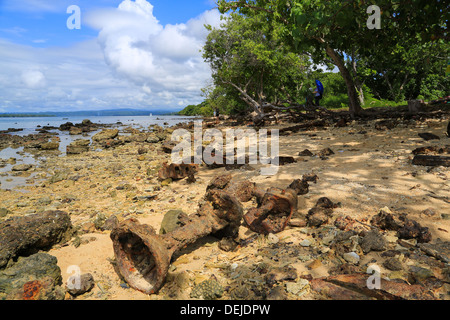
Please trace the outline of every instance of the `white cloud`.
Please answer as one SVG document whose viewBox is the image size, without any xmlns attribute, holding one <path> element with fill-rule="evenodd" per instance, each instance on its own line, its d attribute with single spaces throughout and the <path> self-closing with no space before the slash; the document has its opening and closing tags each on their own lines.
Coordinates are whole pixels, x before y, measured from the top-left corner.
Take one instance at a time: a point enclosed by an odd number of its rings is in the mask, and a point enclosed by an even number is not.
<svg viewBox="0 0 450 320">
<path fill-rule="evenodd" d="M 43 73 L 41 71 L 35 70 L 25 70 L 27 71 L 23 71 L 21 77 L 23 82 L 28 88 L 35 89 L 41 88 L 45 87 L 46 83 L 45 77 Z"/>
<path fill-rule="evenodd" d="M 210 77 L 210 70 L 203 60 L 201 50 L 207 35 L 204 24 L 218 25 L 220 21 L 220 13 L 215 10 L 208 11 L 186 23 L 162 26 L 153 14 L 153 6 L 145 0 L 124 0 L 116 10 L 100 10 L 87 15 L 86 22 L 91 26 L 99 30 L 99 42 L 103 50 L 107 64 L 119 75 L 125 77 L 139 86 L 149 88 L 152 92 L 173 91 L 183 92 L 187 94 L 198 93 Z"/>
<path fill-rule="evenodd" d="M 117 8 L 83 12 L 83 23 L 98 30 L 98 37 L 66 47 L 48 47 L 40 48 L 16 44 L 0 38 L 0 94 L 2 98 L 0 108 L 7 108 L 11 111 L 27 112 L 47 110 L 98 110 L 107 108 L 178 109 L 184 105 L 202 102 L 200 89 L 205 86 L 212 76 L 209 67 L 203 60 L 201 50 L 208 33 L 203 24 L 220 25 L 220 13 L 216 10 L 207 11 L 185 23 L 162 25 L 153 14 L 153 6 L 146 0 L 123 0 Z M 23 2 L 45 10 L 52 10 L 53 6 L 44 7 L 45 1 L 29 1 Z"/>
</svg>

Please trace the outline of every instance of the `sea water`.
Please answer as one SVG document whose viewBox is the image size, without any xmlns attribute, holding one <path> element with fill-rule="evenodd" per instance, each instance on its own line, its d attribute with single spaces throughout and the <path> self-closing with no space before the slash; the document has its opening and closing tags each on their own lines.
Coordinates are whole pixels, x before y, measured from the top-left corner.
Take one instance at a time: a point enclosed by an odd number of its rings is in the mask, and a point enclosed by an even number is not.
<svg viewBox="0 0 450 320">
<path fill-rule="evenodd" d="M 41 129 L 45 126 L 59 128 L 59 126 L 68 122 L 75 124 L 81 123 L 85 119 L 89 119 L 92 123 L 104 125 L 109 125 L 120 130 L 130 127 L 141 130 L 147 130 L 152 125 L 158 125 L 162 127 L 169 127 L 181 123 L 189 122 L 195 120 L 195 117 L 179 116 L 156 116 L 92 116 L 88 117 L 84 116 L 54 117 L 34 117 L 0 118 L 0 131 L 11 129 L 22 129 L 22 131 L 8 133 L 14 135 L 24 136 L 38 133 L 37 129 Z M 11 170 L 14 165 L 8 164 L 0 170 L 0 188 L 5 189 L 11 189 L 26 185 L 28 179 L 32 178 L 33 174 L 28 177 L 23 177 L 11 175 Z M 16 164 L 30 164 L 35 165 L 41 160 L 24 151 L 23 146 L 17 149 L 7 148 L 0 150 L 0 158 L 6 160 L 10 158 L 16 158 Z M 77 139 L 91 139 L 93 135 L 103 129 L 85 134 L 81 137 L 78 135 L 70 135 L 68 131 L 61 131 L 58 129 L 47 130 L 52 133 L 56 133 L 60 140 L 60 156 L 66 156 L 66 147 L 73 141 Z"/>
</svg>

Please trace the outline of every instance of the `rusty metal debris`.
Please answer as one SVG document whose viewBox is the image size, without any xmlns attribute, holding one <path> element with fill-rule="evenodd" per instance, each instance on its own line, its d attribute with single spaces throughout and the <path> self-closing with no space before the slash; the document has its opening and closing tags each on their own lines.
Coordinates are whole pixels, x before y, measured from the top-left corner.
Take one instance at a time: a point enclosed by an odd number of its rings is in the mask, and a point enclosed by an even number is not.
<svg viewBox="0 0 450 320">
<path fill-rule="evenodd" d="M 173 254 L 184 247 L 207 235 L 216 233 L 220 231 L 229 236 L 236 235 L 243 215 L 243 209 L 241 204 L 235 196 L 226 191 L 211 187 L 207 192 L 197 212 L 186 225 L 163 235 L 157 235 L 153 228 L 147 225 L 140 224 L 136 219 L 130 219 L 123 222 L 114 229 L 111 234 L 118 270 L 132 288 L 147 294 L 156 293 L 162 286 L 166 277 Z"/>
<path fill-rule="evenodd" d="M 180 180 L 186 178 L 188 178 L 195 181 L 194 175 L 198 170 L 198 165 L 194 164 L 177 164 L 173 163 L 169 165 L 166 163 L 164 163 L 162 168 L 158 171 L 158 178 L 161 180 L 165 180 L 170 178 L 174 180 Z"/>
<path fill-rule="evenodd" d="M 272 187 L 265 192 L 258 188 L 255 188 L 254 193 L 257 199 L 258 207 L 249 209 L 248 211 L 244 216 L 244 220 L 246 224 L 252 231 L 264 234 L 275 233 L 279 233 L 285 229 L 297 208 L 298 202 L 297 195 L 303 195 L 309 192 L 309 186 L 307 181 L 311 178 L 310 177 L 300 180 L 295 180 L 290 184 L 288 188 L 284 189 Z"/>
</svg>

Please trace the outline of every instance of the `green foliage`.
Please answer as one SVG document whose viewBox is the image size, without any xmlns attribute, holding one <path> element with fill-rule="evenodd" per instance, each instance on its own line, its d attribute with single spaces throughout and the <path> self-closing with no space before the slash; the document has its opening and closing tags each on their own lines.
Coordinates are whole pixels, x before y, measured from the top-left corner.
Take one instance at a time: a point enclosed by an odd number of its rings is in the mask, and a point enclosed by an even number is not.
<svg viewBox="0 0 450 320">
<path fill-rule="evenodd" d="M 236 111 L 242 108 L 242 103 L 236 102 L 240 98 L 248 104 L 250 99 L 257 103 L 264 101 L 275 102 L 287 100 L 294 101 L 299 98 L 299 88 L 305 79 L 305 71 L 309 63 L 306 58 L 296 53 L 280 36 L 281 26 L 276 23 L 271 24 L 262 16 L 245 17 L 238 14 L 231 14 L 229 18 L 225 18 L 221 28 L 211 29 L 204 47 L 204 59 L 211 66 L 216 93 L 211 93 L 211 103 L 219 105 L 221 110 Z M 224 97 L 233 101 L 231 109 L 220 100 Z"/>
<path fill-rule="evenodd" d="M 179 115 L 190 116 L 203 116 L 207 117 L 213 115 L 214 111 L 210 104 L 206 101 L 203 102 L 197 105 L 189 105 L 178 113 Z"/>
</svg>

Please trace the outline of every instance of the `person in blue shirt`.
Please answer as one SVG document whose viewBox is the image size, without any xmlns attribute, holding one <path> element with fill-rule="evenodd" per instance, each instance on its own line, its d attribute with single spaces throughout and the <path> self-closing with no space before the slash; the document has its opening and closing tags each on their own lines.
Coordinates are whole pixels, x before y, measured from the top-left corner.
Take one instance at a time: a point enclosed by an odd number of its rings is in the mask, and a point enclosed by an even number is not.
<svg viewBox="0 0 450 320">
<path fill-rule="evenodd" d="M 318 80 L 316 80 L 316 88 L 314 92 L 315 105 L 318 106 L 319 106 L 320 101 L 323 97 L 324 89 L 323 84 Z"/>
</svg>

